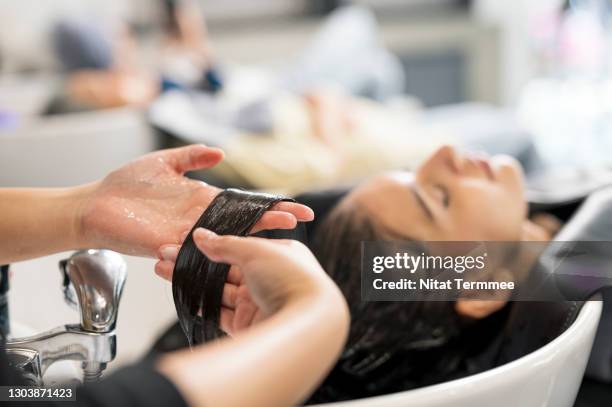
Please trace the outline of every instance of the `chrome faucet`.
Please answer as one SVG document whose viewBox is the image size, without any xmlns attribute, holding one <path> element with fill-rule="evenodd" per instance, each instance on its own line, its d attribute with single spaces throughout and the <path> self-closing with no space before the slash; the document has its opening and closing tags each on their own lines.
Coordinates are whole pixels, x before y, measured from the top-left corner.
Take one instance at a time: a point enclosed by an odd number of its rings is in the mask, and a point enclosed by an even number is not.
<svg viewBox="0 0 612 407">
<path fill-rule="evenodd" d="M 6 350 L 12 365 L 20 369 L 28 381 L 34 385 L 44 385 L 43 377 L 48 367 L 55 362 L 62 360 L 82 361 L 84 383 L 98 380 L 109 362 L 113 360 L 116 354 L 116 340 L 115 329 L 119 304 L 123 288 L 127 275 L 125 262 L 119 254 L 108 250 L 97 250 L 91 249 L 77 252 L 65 260 L 60 261 L 60 270 L 63 276 L 64 297 L 67 303 L 78 307 L 80 314 L 80 324 L 65 325 L 30 337 L 7 339 Z"/>
</svg>

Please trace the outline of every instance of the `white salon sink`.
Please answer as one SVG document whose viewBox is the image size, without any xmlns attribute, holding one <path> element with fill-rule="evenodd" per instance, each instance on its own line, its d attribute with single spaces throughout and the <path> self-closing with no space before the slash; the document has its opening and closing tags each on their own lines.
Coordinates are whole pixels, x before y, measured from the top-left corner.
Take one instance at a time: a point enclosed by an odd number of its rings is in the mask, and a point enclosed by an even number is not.
<svg viewBox="0 0 612 407">
<path fill-rule="evenodd" d="M 444 383 L 413 390 L 382 396 L 343 402 L 324 404 L 328 407 L 492 407 L 569 407 L 573 406 L 579 388 L 602 311 L 602 301 L 591 301 L 586 303 L 574 323 L 561 335 L 543 347 L 517 360 L 482 373 Z"/>
</svg>

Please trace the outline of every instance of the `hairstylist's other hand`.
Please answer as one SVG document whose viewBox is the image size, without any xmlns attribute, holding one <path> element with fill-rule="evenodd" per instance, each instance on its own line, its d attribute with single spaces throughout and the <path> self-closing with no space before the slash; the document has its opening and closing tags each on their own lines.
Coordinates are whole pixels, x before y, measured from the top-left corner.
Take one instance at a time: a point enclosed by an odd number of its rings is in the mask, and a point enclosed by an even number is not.
<svg viewBox="0 0 612 407">
<path fill-rule="evenodd" d="M 194 240 L 198 248 L 213 261 L 231 264 L 231 269 L 223 293 L 221 317 L 221 326 L 223 330 L 232 335 L 279 310 L 287 303 L 305 298 L 313 298 L 324 295 L 331 313 L 336 311 L 348 314 L 344 298 L 337 287 L 324 271 L 308 248 L 299 242 L 291 240 L 276 240 L 251 237 L 220 236 L 201 228 L 193 232 Z"/>
<path fill-rule="evenodd" d="M 178 245 L 205 209 L 219 192 L 219 188 L 185 177 L 184 172 L 213 167 L 223 159 L 222 150 L 201 145 L 192 145 L 184 147 L 159 151 L 144 156 L 118 169 L 99 182 L 85 186 L 87 190 L 80 208 L 80 230 L 82 246 L 103 247 L 133 255 L 157 256 L 160 247 L 167 245 Z M 257 230 L 278 228 L 287 229 L 295 227 L 298 221 L 311 221 L 315 215 L 308 207 L 295 203 L 281 202 L 264 215 L 256 226 Z"/>
<path fill-rule="evenodd" d="M 160 358 L 156 366 L 179 390 L 190 406 L 247 406 L 259 407 L 300 405 L 328 373 L 342 350 L 349 330 L 350 319 L 347 305 L 340 291 L 304 245 L 295 241 L 270 240 L 252 237 L 219 236 L 199 228 L 194 233 L 195 244 L 213 261 L 227 263 L 234 268 L 234 276 L 238 277 L 265 319 L 230 340 L 219 340 L 189 349 L 169 353 Z M 227 306 L 224 310 L 225 329 L 239 316 Z M 226 284 L 224 303 L 231 299 Z"/>
</svg>

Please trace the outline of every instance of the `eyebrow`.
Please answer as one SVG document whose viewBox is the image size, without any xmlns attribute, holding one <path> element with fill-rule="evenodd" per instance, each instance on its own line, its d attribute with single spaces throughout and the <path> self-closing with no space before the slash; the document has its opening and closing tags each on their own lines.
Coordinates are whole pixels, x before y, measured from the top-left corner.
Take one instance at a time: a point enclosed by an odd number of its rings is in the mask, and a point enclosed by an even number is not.
<svg viewBox="0 0 612 407">
<path fill-rule="evenodd" d="M 433 221 L 434 217 L 432 212 L 423 199 L 417 189 L 414 185 L 415 184 L 411 184 L 409 187 L 412 192 L 413 195 L 421 208 L 426 214 L 428 218 Z"/>
</svg>

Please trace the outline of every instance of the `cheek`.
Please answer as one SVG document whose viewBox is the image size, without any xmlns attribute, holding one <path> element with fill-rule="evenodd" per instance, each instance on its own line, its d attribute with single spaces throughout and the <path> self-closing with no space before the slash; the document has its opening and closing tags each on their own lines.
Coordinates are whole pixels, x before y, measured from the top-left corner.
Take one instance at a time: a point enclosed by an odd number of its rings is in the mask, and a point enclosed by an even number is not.
<svg viewBox="0 0 612 407">
<path fill-rule="evenodd" d="M 449 211 L 457 238 L 464 240 L 516 240 L 520 235 L 521 227 L 524 216 L 524 209 L 525 205 L 520 196 L 516 196 L 501 188 L 485 184 L 483 185 L 471 185 L 457 194 L 455 205 L 451 204 Z"/>
</svg>

